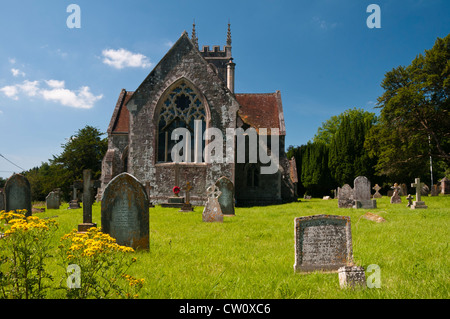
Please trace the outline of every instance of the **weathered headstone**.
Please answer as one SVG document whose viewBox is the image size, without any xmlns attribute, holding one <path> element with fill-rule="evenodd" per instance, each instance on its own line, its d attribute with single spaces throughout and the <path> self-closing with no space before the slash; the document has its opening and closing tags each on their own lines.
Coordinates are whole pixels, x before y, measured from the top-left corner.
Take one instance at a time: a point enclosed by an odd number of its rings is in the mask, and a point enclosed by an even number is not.
<svg viewBox="0 0 450 319">
<path fill-rule="evenodd" d="M 435 183 L 431 188 L 431 190 L 430 195 L 433 196 L 438 196 L 439 192 L 437 183 L 436 185 Z"/>
<path fill-rule="evenodd" d="M 416 188 L 416 201 L 413 201 L 413 204 L 411 205 L 411 209 L 426 209 L 427 207 L 423 201 L 421 199 L 421 191 L 423 187 L 424 183 L 422 183 L 420 182 L 420 178 L 416 178 L 415 181 L 415 183 L 412 183 L 411 186 L 412 187 Z"/>
<path fill-rule="evenodd" d="M 341 188 L 339 188 L 338 197 L 338 207 L 341 208 L 352 208 L 354 204 L 354 193 L 352 187 L 347 184 L 346 184 Z"/>
<path fill-rule="evenodd" d="M 102 195 L 101 210 L 101 227 L 103 232 L 108 234 L 116 240 L 118 244 L 128 246 L 134 249 L 149 249 L 149 203 L 147 194 L 143 185 L 133 176 L 127 173 L 121 173 L 110 181 L 105 188 Z"/>
<path fill-rule="evenodd" d="M 374 184 L 376 185 L 371 189 L 374 189 L 375 191 L 375 195 L 374 193 L 373 198 L 382 198 L 382 196 L 379 192 L 379 191 L 381 188 L 378 184 Z"/>
<path fill-rule="evenodd" d="M 52 191 L 47 195 L 46 200 L 46 205 L 47 209 L 59 209 L 60 205 L 60 200 L 58 192 Z"/>
<path fill-rule="evenodd" d="M 346 216 L 324 215 L 315 215 L 295 218 L 294 224 L 295 230 L 295 257 L 294 272 L 325 271 L 336 271 L 343 266 L 349 266 L 353 264 L 352 242 L 350 217 Z"/>
<path fill-rule="evenodd" d="M 222 211 L 222 214 L 227 215 L 235 215 L 234 204 L 234 186 L 232 182 L 226 177 L 222 176 L 215 184 L 221 193 L 221 194 L 218 198 L 219 203 Z"/>
<path fill-rule="evenodd" d="M 401 189 L 396 182 L 395 184 L 394 182 L 394 186 L 390 187 L 393 189 L 393 194 L 391 198 L 390 199 L 390 203 L 393 204 L 397 204 L 401 203 L 401 198 L 399 194 L 399 193 Z"/>
<path fill-rule="evenodd" d="M 401 189 L 401 190 L 399 194 L 401 196 L 406 196 L 408 195 L 408 191 L 407 186 L 405 183 L 403 183 L 400 185 Z"/>
<path fill-rule="evenodd" d="M 4 193 L 3 188 L 0 188 L 0 211 L 5 210 L 5 197 Z"/>
<path fill-rule="evenodd" d="M 221 194 L 217 187 L 216 187 L 214 183 L 212 186 L 208 187 L 207 192 L 208 195 L 208 199 L 203 211 L 202 216 L 203 223 L 204 222 L 223 222 L 223 216 L 218 198 Z"/>
<path fill-rule="evenodd" d="M 450 181 L 446 176 L 439 181 L 440 183 L 440 193 L 443 194 L 450 194 Z"/>
<path fill-rule="evenodd" d="M 354 208 L 376 208 L 376 199 L 371 199 L 371 188 L 370 181 L 364 176 L 358 176 L 354 181 L 354 197 L 355 201 Z"/>
<path fill-rule="evenodd" d="M 5 188 L 5 196 L 6 202 L 5 207 L 5 211 L 9 211 L 21 209 L 27 209 L 26 216 L 32 216 L 31 190 L 30 184 L 26 177 L 20 174 L 14 174 L 6 181 Z"/>
<path fill-rule="evenodd" d="M 366 285 L 365 272 L 363 267 L 359 266 L 344 266 L 338 269 L 340 287 L 343 288 L 348 288 L 363 287 Z"/>
</svg>

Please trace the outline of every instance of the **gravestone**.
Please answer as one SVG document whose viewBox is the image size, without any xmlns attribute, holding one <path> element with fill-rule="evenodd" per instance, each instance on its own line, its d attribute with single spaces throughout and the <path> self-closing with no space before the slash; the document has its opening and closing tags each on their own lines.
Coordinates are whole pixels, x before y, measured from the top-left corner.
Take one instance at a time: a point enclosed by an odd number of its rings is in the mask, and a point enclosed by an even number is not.
<svg viewBox="0 0 450 319">
<path fill-rule="evenodd" d="M 411 207 L 412 206 L 412 202 L 413 198 L 409 193 L 408 196 L 406 198 L 408 201 L 407 207 Z"/>
<path fill-rule="evenodd" d="M 89 228 L 93 227 L 97 227 L 96 223 L 92 223 L 92 206 L 94 202 L 94 188 L 98 188 L 102 185 L 100 180 L 91 181 L 91 176 L 92 174 L 90 169 L 84 169 L 83 172 L 83 223 L 78 225 L 78 232 L 86 232 Z"/>
<path fill-rule="evenodd" d="M 374 184 L 376 185 L 371 189 L 374 189 L 375 191 L 375 195 L 374 193 L 373 198 L 382 198 L 382 196 L 379 192 L 379 191 L 381 188 L 378 184 Z"/>
<path fill-rule="evenodd" d="M 408 195 L 408 191 L 407 187 L 405 183 L 403 183 L 399 186 L 401 187 L 399 194 L 401 196 L 406 196 Z"/>
<path fill-rule="evenodd" d="M 234 204 L 234 187 L 233 183 L 226 177 L 224 176 L 217 180 L 217 181 L 215 185 L 220 190 L 221 194 L 218 198 L 219 203 L 222 211 L 222 214 L 227 215 L 235 215 Z"/>
<path fill-rule="evenodd" d="M 60 205 L 60 200 L 59 195 L 57 192 L 53 191 L 49 193 L 46 198 L 46 205 L 47 209 L 59 209 Z"/>
<path fill-rule="evenodd" d="M 329 271 L 334 272 L 343 266 L 349 266 L 353 264 L 352 242 L 350 217 L 346 216 L 324 215 L 312 215 L 314 216 L 299 217 L 294 219 L 295 235 L 295 257 L 294 272 Z"/>
<path fill-rule="evenodd" d="M 428 196 L 428 195 L 430 191 L 430 189 L 424 182 L 423 185 L 421 189 L 421 195 L 424 196 Z"/>
<path fill-rule="evenodd" d="M 390 199 L 390 203 L 393 204 L 397 204 L 401 203 L 401 198 L 399 194 L 400 190 L 401 190 L 400 185 L 399 187 L 397 183 L 395 183 L 394 186 L 390 187 L 393 189 L 393 194 L 391 198 Z"/>
<path fill-rule="evenodd" d="M 0 188 L 0 211 L 6 210 L 5 209 L 5 197 L 4 192 L 2 188 Z"/>
<path fill-rule="evenodd" d="M 27 209 L 26 216 L 31 216 L 32 214 L 31 191 L 30 184 L 26 177 L 20 174 L 14 174 L 6 181 L 5 188 L 5 211 L 8 212 L 14 210 L 23 209 Z"/>
<path fill-rule="evenodd" d="M 179 211 L 180 212 L 189 212 L 193 211 L 193 207 L 190 202 L 190 190 L 193 188 L 188 180 L 186 183 L 186 185 L 184 188 L 186 201 L 185 202 Z"/>
<path fill-rule="evenodd" d="M 363 208 L 367 209 L 376 208 L 376 199 L 371 199 L 371 185 L 369 180 L 364 176 L 358 176 L 354 181 L 354 195 L 355 203 L 353 207 L 358 209 L 359 208 Z"/>
<path fill-rule="evenodd" d="M 415 183 L 412 183 L 411 186 L 412 187 L 416 188 L 416 201 L 413 201 L 412 206 L 411 204 L 411 209 L 426 209 L 427 207 L 423 201 L 421 199 L 421 191 L 423 187 L 424 183 L 422 183 L 420 182 L 420 178 L 416 178 L 415 181 Z"/>
<path fill-rule="evenodd" d="M 69 203 L 69 209 L 76 209 L 81 208 L 80 203 L 80 202 L 78 199 L 77 192 L 78 194 L 78 189 L 82 189 L 83 185 L 82 181 L 77 180 L 79 181 L 73 181 L 73 185 L 71 185 L 72 191 L 72 199 Z"/>
<path fill-rule="evenodd" d="M 368 220 L 378 222 L 376 223 L 381 223 L 387 221 L 384 218 L 378 215 L 374 214 L 370 212 L 367 212 L 366 214 L 362 216 L 364 218 Z"/>
<path fill-rule="evenodd" d="M 208 199 L 203 211 L 202 216 L 203 223 L 204 222 L 223 222 L 223 216 L 218 198 L 221 194 L 220 190 L 213 184 L 212 186 L 208 187 L 207 191 Z"/>
<path fill-rule="evenodd" d="M 340 287 L 343 288 L 348 288 L 363 287 L 366 285 L 365 272 L 363 267 L 359 266 L 344 266 L 338 269 Z"/>
<path fill-rule="evenodd" d="M 339 188 L 338 197 L 338 207 L 341 208 L 352 208 L 354 204 L 354 193 L 352 188 L 347 184 L 346 184 L 341 188 Z"/>
<path fill-rule="evenodd" d="M 149 203 L 147 194 L 144 186 L 133 176 L 128 173 L 121 173 L 110 181 L 105 188 L 102 195 L 101 210 L 101 222 L 102 232 L 106 233 L 113 237 L 119 245 L 123 245 L 137 249 L 149 249 Z"/>
<path fill-rule="evenodd" d="M 450 181 L 446 176 L 439 181 L 440 183 L 440 193 L 443 194 L 450 194 Z"/>
<path fill-rule="evenodd" d="M 437 183 L 436 185 L 435 183 L 431 188 L 431 190 L 430 195 L 433 196 L 438 196 L 439 192 Z"/>
</svg>

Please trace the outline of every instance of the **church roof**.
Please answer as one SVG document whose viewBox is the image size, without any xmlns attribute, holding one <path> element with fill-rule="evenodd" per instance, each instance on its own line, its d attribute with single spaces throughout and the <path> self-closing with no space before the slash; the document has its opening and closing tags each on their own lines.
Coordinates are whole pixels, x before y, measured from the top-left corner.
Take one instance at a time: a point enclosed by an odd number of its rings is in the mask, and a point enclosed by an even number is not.
<svg viewBox="0 0 450 319">
<path fill-rule="evenodd" d="M 270 128 L 278 128 L 281 135 L 285 135 L 285 127 L 280 90 L 273 93 L 239 93 L 235 94 L 237 100 L 241 107 L 238 112 L 244 123 L 256 129 L 259 134 L 259 128 L 268 128 L 267 132 L 270 136 Z M 108 129 L 108 133 L 125 134 L 129 132 L 129 113 L 126 104 L 134 92 L 132 91 L 127 91 L 123 89 L 120 94 Z"/>
<path fill-rule="evenodd" d="M 259 128 L 268 128 L 267 132 L 270 136 L 270 128 L 278 128 L 281 135 L 285 135 L 285 126 L 280 91 L 277 90 L 275 93 L 239 93 L 235 94 L 237 100 L 241 107 L 238 112 L 239 115 L 244 123 L 256 129 L 259 134 Z"/>
<path fill-rule="evenodd" d="M 129 112 L 126 106 L 126 104 L 134 92 L 132 91 L 127 91 L 124 89 L 122 89 L 115 107 L 111 121 L 107 130 L 108 134 L 114 133 L 118 134 L 123 133 L 129 133 Z"/>
</svg>

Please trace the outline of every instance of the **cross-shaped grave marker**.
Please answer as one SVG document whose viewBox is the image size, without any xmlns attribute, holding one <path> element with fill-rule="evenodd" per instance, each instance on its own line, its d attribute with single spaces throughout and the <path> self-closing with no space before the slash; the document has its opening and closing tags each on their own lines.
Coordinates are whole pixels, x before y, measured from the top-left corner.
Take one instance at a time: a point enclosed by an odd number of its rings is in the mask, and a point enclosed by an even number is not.
<svg viewBox="0 0 450 319">
<path fill-rule="evenodd" d="M 94 188 L 98 188 L 102 185 L 100 180 L 91 180 L 91 170 L 86 168 L 83 172 L 83 223 L 78 225 L 78 232 L 86 232 L 89 228 L 98 226 L 94 223 L 92 223 L 92 205 L 94 201 Z"/>
<path fill-rule="evenodd" d="M 219 188 L 214 184 L 207 188 L 207 193 L 208 199 L 203 211 L 202 216 L 202 220 L 205 222 L 223 222 L 223 216 L 221 208 L 218 199 L 222 192 L 219 189 Z"/>
<path fill-rule="evenodd" d="M 420 178 L 416 178 L 415 181 L 415 183 L 412 183 L 411 186 L 412 187 L 416 188 L 416 201 L 413 201 L 413 204 L 411 205 L 411 209 L 427 208 L 427 207 L 423 201 L 421 201 L 421 190 L 424 185 L 425 184 L 420 182 Z"/>
<path fill-rule="evenodd" d="M 83 182 L 79 180 L 77 180 L 72 183 L 74 184 L 70 186 L 72 189 L 72 199 L 69 203 L 69 209 L 76 209 L 81 208 L 80 203 L 80 202 L 77 195 L 78 189 L 82 189 L 83 187 Z"/>
<path fill-rule="evenodd" d="M 193 208 L 191 204 L 190 203 L 190 190 L 193 188 L 188 180 L 186 183 L 186 186 L 184 187 L 185 195 L 185 202 L 180 210 L 180 212 L 186 212 L 193 211 Z"/>
<path fill-rule="evenodd" d="M 379 192 L 379 190 L 382 188 L 377 184 L 376 183 L 374 187 L 371 188 L 375 190 L 375 195 L 374 193 L 373 198 L 382 198 L 382 196 Z"/>
</svg>

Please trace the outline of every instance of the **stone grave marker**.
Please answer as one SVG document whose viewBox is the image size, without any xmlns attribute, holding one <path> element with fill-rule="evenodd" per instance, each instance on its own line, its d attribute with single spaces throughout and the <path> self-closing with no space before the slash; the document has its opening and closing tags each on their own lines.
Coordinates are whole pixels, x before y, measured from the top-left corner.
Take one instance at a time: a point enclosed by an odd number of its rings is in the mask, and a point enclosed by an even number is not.
<svg viewBox="0 0 450 319">
<path fill-rule="evenodd" d="M 376 185 L 371 189 L 374 189 L 375 191 L 375 195 L 374 193 L 373 198 L 382 198 L 382 196 L 379 192 L 379 191 L 381 188 L 378 184 L 374 184 Z"/>
<path fill-rule="evenodd" d="M 399 194 L 401 190 L 400 186 L 396 183 L 393 184 L 395 185 L 391 187 L 393 190 L 393 194 L 391 198 L 390 199 L 390 203 L 393 204 L 397 204 L 401 203 L 401 198 Z"/>
<path fill-rule="evenodd" d="M 102 185 L 100 180 L 91 181 L 91 176 L 92 174 L 90 169 L 84 169 L 83 172 L 83 223 L 78 225 L 78 232 L 86 232 L 89 228 L 98 226 L 92 222 L 92 206 L 94 202 L 94 188 L 98 188 Z"/>
<path fill-rule="evenodd" d="M 338 207 L 341 208 L 352 208 L 354 204 L 354 194 L 353 190 L 350 185 L 346 184 L 341 188 L 339 188 L 338 197 Z"/>
<path fill-rule="evenodd" d="M 22 209 L 27 209 L 26 216 L 32 216 L 31 190 L 30 184 L 26 177 L 20 174 L 14 174 L 6 181 L 5 188 L 5 211 L 9 212 L 7 211 Z"/>
<path fill-rule="evenodd" d="M 59 209 L 60 205 L 60 200 L 58 192 L 52 191 L 47 195 L 46 200 L 46 208 L 49 209 Z"/>
<path fill-rule="evenodd" d="M 81 208 L 80 203 L 80 202 L 78 199 L 77 192 L 78 194 L 78 189 L 82 189 L 83 185 L 83 182 L 78 180 L 76 182 L 75 180 L 71 186 L 72 190 L 72 199 L 69 203 L 69 209 L 76 209 Z"/>
<path fill-rule="evenodd" d="M 363 267 L 359 266 L 344 266 L 338 269 L 340 288 L 347 288 L 364 287 L 366 284 L 365 272 Z"/>
<path fill-rule="evenodd" d="M 411 186 L 412 187 L 416 188 L 416 201 L 413 201 L 412 206 L 411 204 L 411 209 L 426 209 L 427 207 L 423 201 L 421 199 L 421 191 L 423 187 L 424 183 L 422 183 L 420 182 L 420 178 L 416 178 L 415 181 L 415 183 L 412 183 Z"/>
<path fill-rule="evenodd" d="M 190 191 L 192 188 L 192 186 L 188 180 L 186 183 L 186 185 L 183 190 L 185 191 L 185 201 L 182 206 L 179 212 L 192 212 L 194 209 L 191 203 L 190 202 Z"/>
<path fill-rule="evenodd" d="M 215 184 L 211 185 L 213 186 L 208 187 L 207 191 L 208 197 L 208 199 L 203 211 L 202 216 L 203 223 L 204 222 L 223 222 L 223 216 L 218 198 L 221 194 L 220 190 L 217 188 Z"/>
<path fill-rule="evenodd" d="M 406 198 L 408 201 L 407 207 L 411 207 L 412 206 L 412 202 L 413 198 L 409 193 L 408 196 Z"/>
<path fill-rule="evenodd" d="M 401 190 L 399 194 L 401 196 L 407 196 L 408 194 L 408 192 L 407 187 L 405 183 L 403 183 L 400 185 L 401 189 Z"/>
<path fill-rule="evenodd" d="M 435 183 L 431 188 L 431 190 L 430 195 L 433 196 L 438 196 L 439 192 L 437 183 L 436 185 Z"/>
<path fill-rule="evenodd" d="M 340 267 L 353 265 L 352 241 L 350 217 L 346 216 L 326 215 L 312 215 L 314 216 L 299 217 L 294 219 L 295 239 L 295 257 L 294 272 L 301 272 L 324 271 L 336 272 Z"/>
<path fill-rule="evenodd" d="M 376 199 L 371 199 L 371 188 L 370 181 L 364 176 L 357 176 L 354 181 L 354 197 L 355 201 L 354 208 L 376 208 Z"/>
<path fill-rule="evenodd" d="M 218 198 L 219 203 L 222 211 L 222 214 L 227 215 L 235 215 L 234 204 L 234 186 L 232 182 L 226 177 L 222 176 L 215 184 L 221 193 L 221 194 Z"/>
<path fill-rule="evenodd" d="M 440 183 L 440 193 L 443 194 L 450 194 L 450 181 L 446 176 L 439 181 Z"/>
<path fill-rule="evenodd" d="M 0 188 L 0 211 L 5 210 L 5 197 L 4 193 L 3 188 Z"/>
<path fill-rule="evenodd" d="M 149 200 L 145 188 L 135 177 L 128 173 L 121 173 L 110 181 L 105 188 L 102 195 L 101 210 L 101 227 L 103 232 L 115 238 L 119 245 L 123 245 L 137 249 L 149 249 Z"/>
</svg>

